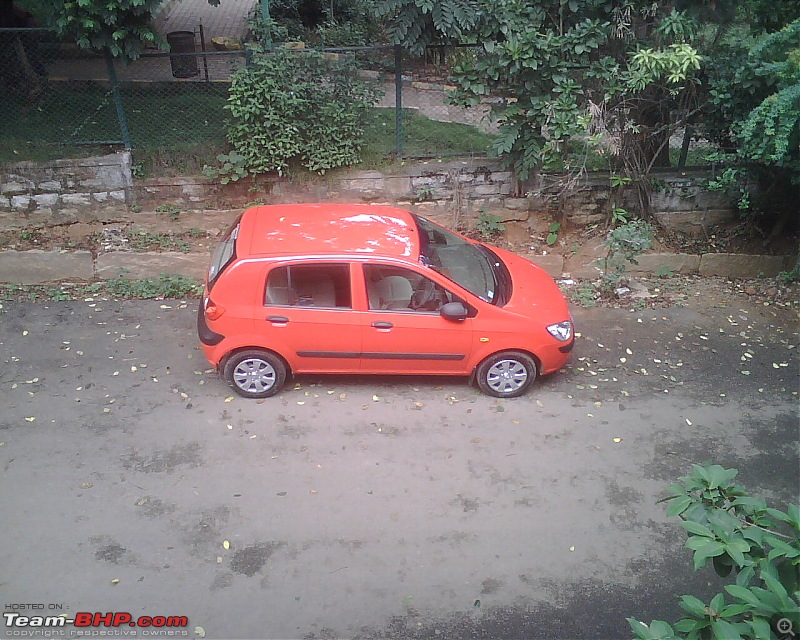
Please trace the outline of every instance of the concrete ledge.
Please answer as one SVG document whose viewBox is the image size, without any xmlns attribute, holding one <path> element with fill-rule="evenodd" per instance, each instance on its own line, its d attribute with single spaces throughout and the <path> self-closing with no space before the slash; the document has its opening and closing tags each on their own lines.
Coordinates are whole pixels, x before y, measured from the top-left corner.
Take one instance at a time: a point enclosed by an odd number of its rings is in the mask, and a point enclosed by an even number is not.
<svg viewBox="0 0 800 640">
<path fill-rule="evenodd" d="M 27 285 L 76 280 L 110 279 L 122 276 L 133 279 L 151 278 L 164 274 L 179 275 L 202 281 L 210 260 L 210 253 L 153 252 L 133 252 L 125 251 L 101 253 L 95 261 L 89 251 L 37 250 L 20 251 L 4 250 L 0 252 L 0 283 Z M 796 260 L 796 256 L 780 256 L 725 254 L 664 254 L 644 254 L 638 258 L 639 265 L 628 265 L 627 272 L 633 275 L 657 275 L 661 270 L 677 274 L 695 274 L 735 278 L 776 277 L 779 273 L 792 269 Z M 596 279 L 602 275 L 598 259 L 590 256 L 574 257 L 568 260 L 557 254 L 525 256 L 556 279 L 567 273 L 577 279 Z"/>
<path fill-rule="evenodd" d="M 210 260 L 210 254 L 199 253 L 157 252 L 110 252 L 99 254 L 96 263 L 96 277 L 102 279 L 111 279 L 122 276 L 132 279 L 152 278 L 163 274 L 178 275 L 193 278 L 199 281 L 203 279 Z"/>
<path fill-rule="evenodd" d="M 68 252 L 35 250 L 21 251 L 0 251 L 0 282 L 26 285 L 61 281 L 65 279 L 76 280 L 91 280 L 93 276 L 93 264 L 91 252 L 85 251 Z"/>
<path fill-rule="evenodd" d="M 700 255 L 686 254 L 677 254 L 662 253 L 658 254 L 646 254 L 642 255 L 637 258 L 638 264 L 629 265 L 627 271 L 634 274 L 651 273 L 657 273 L 662 270 L 677 274 L 692 274 L 698 272 L 701 260 Z"/>
<path fill-rule="evenodd" d="M 529 255 L 525 257 L 535 264 L 542 268 L 551 276 L 555 278 L 560 278 L 564 270 L 564 260 L 563 256 L 550 254 L 548 255 Z"/>
<path fill-rule="evenodd" d="M 786 256 L 750 255 L 719 253 L 710 253 L 700 256 L 699 273 L 703 276 L 717 276 L 741 278 L 774 277 L 786 269 Z"/>
</svg>

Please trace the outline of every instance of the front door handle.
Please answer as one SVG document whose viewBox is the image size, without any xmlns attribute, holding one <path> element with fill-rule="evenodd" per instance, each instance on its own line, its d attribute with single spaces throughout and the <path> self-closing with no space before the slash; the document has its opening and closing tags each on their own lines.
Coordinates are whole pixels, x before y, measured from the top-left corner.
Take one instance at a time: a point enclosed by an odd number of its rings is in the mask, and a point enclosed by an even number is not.
<svg viewBox="0 0 800 640">
<path fill-rule="evenodd" d="M 289 322 L 289 318 L 285 316 L 272 315 L 272 316 L 267 317 L 266 320 L 273 323 L 284 323 L 284 324 Z"/>
<path fill-rule="evenodd" d="M 393 323 L 384 321 L 375 321 L 377 322 L 373 322 L 371 326 L 378 329 L 390 329 L 394 326 Z"/>
</svg>

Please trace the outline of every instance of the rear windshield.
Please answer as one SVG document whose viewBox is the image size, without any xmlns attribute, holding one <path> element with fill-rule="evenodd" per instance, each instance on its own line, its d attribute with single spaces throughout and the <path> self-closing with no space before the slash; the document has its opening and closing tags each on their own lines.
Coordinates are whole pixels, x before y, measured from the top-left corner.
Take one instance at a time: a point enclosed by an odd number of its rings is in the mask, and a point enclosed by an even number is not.
<svg viewBox="0 0 800 640">
<path fill-rule="evenodd" d="M 225 268 L 236 257 L 235 248 L 239 230 L 239 219 L 237 219 L 227 232 L 223 239 L 217 246 L 212 257 L 211 264 L 208 271 L 208 287 L 210 291 L 216 281 Z"/>
</svg>

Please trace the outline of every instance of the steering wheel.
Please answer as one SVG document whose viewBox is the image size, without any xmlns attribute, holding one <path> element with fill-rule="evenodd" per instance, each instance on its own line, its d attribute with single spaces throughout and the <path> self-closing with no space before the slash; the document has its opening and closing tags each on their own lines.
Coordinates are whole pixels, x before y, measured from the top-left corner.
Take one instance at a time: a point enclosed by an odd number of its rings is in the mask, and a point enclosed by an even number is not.
<svg viewBox="0 0 800 640">
<path fill-rule="evenodd" d="M 411 298 L 410 307 L 415 310 L 435 310 L 437 306 L 437 293 L 435 283 L 425 277 L 417 287 L 413 293 Z"/>
</svg>

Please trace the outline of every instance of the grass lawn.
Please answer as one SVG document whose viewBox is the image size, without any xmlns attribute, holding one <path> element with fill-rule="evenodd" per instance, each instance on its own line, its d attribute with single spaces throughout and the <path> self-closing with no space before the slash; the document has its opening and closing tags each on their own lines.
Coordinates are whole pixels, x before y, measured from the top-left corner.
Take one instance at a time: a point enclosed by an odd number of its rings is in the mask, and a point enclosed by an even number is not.
<svg viewBox="0 0 800 640">
<path fill-rule="evenodd" d="M 121 84 L 121 100 L 127 120 L 134 154 L 134 171 L 137 176 L 189 173 L 198 173 L 205 164 L 216 165 L 216 156 L 228 150 L 225 135 L 226 105 L 229 85 L 222 83 L 129 82 Z M 113 95 L 108 83 L 68 82 L 51 81 L 38 100 L 30 104 L 25 94 L 10 92 L 0 103 L 0 163 L 25 160 L 44 161 L 60 158 L 88 156 L 122 148 L 122 138 Z M 403 113 L 402 143 L 404 157 L 480 156 L 488 153 L 493 137 L 470 125 L 436 121 L 406 109 Z M 365 144 L 362 150 L 362 166 L 381 167 L 396 159 L 396 114 L 393 108 L 374 108 L 365 122 Z M 689 165 L 702 164 L 701 151 L 692 149 Z M 675 149 L 672 153 L 676 164 L 679 150 Z"/>
<path fill-rule="evenodd" d="M 224 130 L 228 89 L 225 83 L 122 83 L 121 98 L 131 138 L 135 164 L 142 173 L 197 171 L 227 149 Z M 13 162 L 22 160 L 43 161 L 67 157 L 81 157 L 122 147 L 122 138 L 113 95 L 107 83 L 69 82 L 52 81 L 37 101 L 31 104 L 23 93 L 11 93 L 0 104 L 0 162 Z M 484 155 L 488 150 L 492 137 L 468 125 L 438 122 L 411 112 L 403 112 L 403 151 L 407 156 L 426 156 L 471 154 Z M 396 156 L 396 125 L 394 109 L 375 109 L 365 125 L 366 143 L 363 152 L 363 163 L 382 164 Z"/>
</svg>

